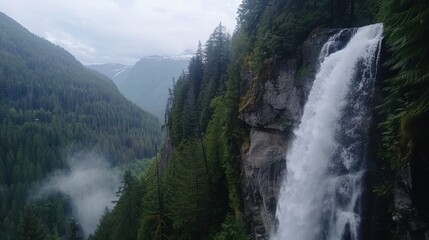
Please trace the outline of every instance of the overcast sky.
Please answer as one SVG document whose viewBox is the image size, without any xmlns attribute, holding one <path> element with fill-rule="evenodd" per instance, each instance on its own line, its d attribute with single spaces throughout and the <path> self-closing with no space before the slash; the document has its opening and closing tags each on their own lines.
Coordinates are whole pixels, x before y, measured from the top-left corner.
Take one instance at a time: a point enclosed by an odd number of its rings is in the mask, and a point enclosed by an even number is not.
<svg viewBox="0 0 429 240">
<path fill-rule="evenodd" d="M 29 0 L 0 0 L 0 10 L 17 21 L 32 32 L 66 49 L 84 64 L 115 62 L 127 64 L 132 64 L 142 57 L 150 55 L 177 55 L 187 49 L 195 50 L 199 39 L 203 44 L 220 21 L 232 33 L 236 23 L 236 13 L 241 0 Z"/>
</svg>

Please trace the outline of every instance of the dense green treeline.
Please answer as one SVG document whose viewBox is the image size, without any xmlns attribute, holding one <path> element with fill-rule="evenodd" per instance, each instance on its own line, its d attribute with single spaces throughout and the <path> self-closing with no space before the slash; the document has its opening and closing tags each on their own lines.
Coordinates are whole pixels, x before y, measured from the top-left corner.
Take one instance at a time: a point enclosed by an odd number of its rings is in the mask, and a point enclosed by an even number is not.
<svg viewBox="0 0 429 240">
<path fill-rule="evenodd" d="M 243 81 L 243 73 L 256 72 L 258 81 L 267 76 L 273 64 L 280 59 L 297 56 L 300 50 L 300 44 L 315 27 L 338 27 L 348 25 L 335 17 L 336 14 L 354 22 L 355 14 L 365 15 L 363 6 L 365 2 L 360 2 L 353 12 L 351 8 L 352 1 L 345 4 L 341 1 L 266 1 L 244 0 L 239 10 L 238 26 L 231 38 L 220 24 L 203 47 L 200 43 L 197 52 L 190 62 L 187 72 L 178 79 L 170 93 L 170 97 L 167 107 L 165 130 L 171 140 L 172 147 L 165 147 L 161 153 L 169 156 L 166 169 L 161 169 L 163 156 L 157 157 L 139 180 L 145 190 L 141 199 L 142 209 L 137 239 L 249 239 L 242 210 L 241 183 L 241 162 L 240 147 L 246 137 L 244 123 L 238 118 L 240 102 L 248 90 L 250 84 Z M 102 220 L 96 233 L 93 238 L 99 240 L 101 236 L 113 236 L 117 230 L 107 227 L 106 219 L 115 219 L 115 209 Z M 174 149 L 172 153 L 166 152 L 170 149 Z"/>
<path fill-rule="evenodd" d="M 223 26 L 218 25 L 204 46 L 199 44 L 197 53 L 191 60 L 187 72 L 178 79 L 172 91 L 167 108 L 166 131 L 170 133 L 174 151 L 165 169 L 160 168 L 162 156 L 155 159 L 139 181 L 144 187 L 145 191 L 142 198 L 142 209 L 137 237 L 141 239 L 246 239 L 247 235 L 242 218 L 239 182 L 240 167 L 238 147 L 241 136 L 238 117 L 238 90 L 240 66 L 237 59 L 230 53 L 241 50 L 236 37 L 232 39 Z M 116 230 L 106 228 L 103 220 L 93 238 L 100 240 L 100 236 L 114 235 Z M 115 218 L 115 214 L 111 212 L 104 219 Z"/>
<path fill-rule="evenodd" d="M 142 200 L 142 196 L 146 189 L 144 184 L 138 181 L 138 179 L 132 175 L 130 171 L 125 171 L 122 187 L 118 190 L 117 195 L 119 199 L 116 203 L 115 207 L 112 211 L 106 210 L 104 215 L 100 221 L 100 226 L 93 235 L 90 236 L 89 239 L 98 240 L 123 239 L 132 240 L 137 238 L 137 232 L 139 225 L 141 212 L 143 211 Z"/>
<path fill-rule="evenodd" d="M 295 60 L 298 64 L 298 69 L 305 73 L 305 68 L 299 65 L 302 61 L 302 44 L 309 35 L 325 28 L 340 28 L 361 26 L 375 22 L 374 21 L 377 10 L 375 0 L 308 0 L 304 1 L 294 0 L 244 0 L 238 10 L 238 30 L 236 34 L 242 34 L 240 45 L 244 48 L 240 54 L 245 54 L 241 72 L 251 75 L 251 82 L 246 82 L 241 78 L 242 85 L 245 95 L 240 101 L 240 110 L 243 110 L 261 100 L 261 96 L 258 92 L 263 86 L 266 80 L 274 76 L 279 63 Z"/>
<path fill-rule="evenodd" d="M 385 64 L 390 68 L 390 77 L 384 81 L 384 91 L 386 95 L 381 110 L 387 117 L 386 121 L 382 124 L 386 158 L 389 159 L 394 167 L 397 168 L 402 164 L 398 160 L 405 158 L 410 146 L 406 146 L 410 143 L 416 147 L 421 148 L 428 147 L 427 142 L 429 114 L 429 60 L 427 56 L 429 52 L 429 47 L 426 42 L 429 38 L 429 30 L 427 27 L 429 20 L 429 2 L 425 1 L 407 1 L 385 0 L 380 5 L 380 17 L 385 23 L 388 52 L 389 56 Z M 398 149 L 402 156 L 398 157 Z"/>
<path fill-rule="evenodd" d="M 33 35 L 4 14 L 0 13 L 0 220 L 0 239 L 21 239 L 26 229 L 25 225 L 34 225 L 32 221 L 38 222 L 34 227 L 40 225 L 45 238 L 51 235 L 64 236 L 69 231 L 67 224 L 71 215 L 70 203 L 66 196 L 54 195 L 34 202 L 32 207 L 24 207 L 31 201 L 30 190 L 55 170 L 67 168 L 67 157 L 77 151 L 95 151 L 103 154 L 114 166 L 153 156 L 155 152 L 155 147 L 160 141 L 160 127 L 155 117 L 144 112 L 123 97 L 112 82 L 98 73 L 88 70 L 63 49 Z"/>
<path fill-rule="evenodd" d="M 390 171 L 385 171 L 385 184 L 381 189 L 384 194 L 399 201 L 404 201 L 400 198 L 410 199 L 405 205 L 396 204 L 395 214 L 399 220 L 399 229 L 396 233 L 398 239 L 405 239 L 411 236 L 415 239 L 424 239 L 428 232 L 427 227 L 429 223 L 429 199 L 428 195 L 429 171 L 429 86 L 429 61 L 427 57 L 429 52 L 429 46 L 427 42 L 429 38 L 429 1 L 414 1 L 385 0 L 380 3 L 380 18 L 385 24 L 385 32 L 387 48 L 384 65 L 386 69 L 383 84 L 384 100 L 379 108 L 385 120 L 380 125 L 382 132 L 382 144 L 381 153 L 382 159 L 390 164 Z M 419 222 L 419 228 L 409 227 L 415 222 Z M 398 195 L 404 190 L 406 194 Z"/>
<path fill-rule="evenodd" d="M 320 1 L 276 0 L 244 0 L 238 11 L 238 26 L 231 37 L 220 24 L 204 45 L 199 44 L 197 53 L 191 60 L 187 71 L 176 81 L 168 102 L 164 129 L 170 146 L 164 146 L 145 171 L 134 177 L 129 171 L 124 174 L 123 186 L 118 191 L 118 200 L 114 209 L 106 211 L 96 231 L 89 239 L 249 239 L 242 210 L 240 148 L 247 137 L 244 125 L 238 117 L 240 108 L 259 99 L 253 90 L 271 76 L 276 63 L 292 58 L 301 58 L 301 44 L 311 32 L 323 28 L 360 26 L 381 19 L 385 24 L 388 50 L 387 66 L 391 69 L 382 76 L 391 76 L 386 80 L 382 79 L 384 94 L 380 109 L 386 121 L 382 122 L 384 150 L 380 155 L 394 166 L 393 173 L 399 170 L 400 159 L 416 148 L 427 157 L 428 112 L 429 104 L 428 87 L 427 32 L 428 10 L 427 1 L 373 0 L 324 0 Z M 116 161 L 147 156 L 154 152 L 157 139 L 149 127 L 151 120 L 128 108 L 110 94 L 100 95 L 94 89 L 106 88 L 106 91 L 113 91 L 107 83 L 102 87 L 88 79 L 84 86 L 77 83 L 66 91 L 37 80 L 32 86 L 16 84 L 25 80 L 15 79 L 13 89 L 8 84 L 0 85 L 1 99 L 11 99 L 10 105 L 0 111 L 4 126 L 1 133 L 0 165 L 2 181 L 10 183 L 1 185 L 2 212 L 6 217 L 2 224 L 2 234 L 13 232 L 18 236 L 21 232 L 9 229 L 25 229 L 29 222 L 36 228 L 30 232 L 39 236 L 39 226 L 49 230 L 53 238 L 73 229 L 72 225 L 58 225 L 57 222 L 64 222 L 69 210 L 62 195 L 49 200 L 41 200 L 33 209 L 30 205 L 22 212 L 18 206 L 25 206 L 25 190 L 28 182 L 40 179 L 49 171 L 63 166 L 64 162 L 43 159 L 58 159 L 63 153 L 57 150 L 61 145 L 73 149 L 80 144 L 94 145 L 105 151 L 114 150 L 108 154 Z M 13 62 L 14 69 L 3 69 L 0 76 L 14 76 L 23 63 L 20 59 L 8 56 L 6 61 Z M 34 96 L 53 98 L 48 101 L 25 99 Z M 69 91 L 87 100 L 77 103 Z M 153 137 L 141 142 L 135 140 L 141 135 Z M 29 78 L 34 71 L 30 70 L 23 73 Z M 14 137 L 19 132 L 26 132 L 26 136 Z M 252 75 L 252 82 L 247 82 L 246 75 Z M 31 106 L 31 111 L 25 110 L 24 106 Z M 20 163 L 15 171 L 14 161 Z M 75 72 L 64 74 L 65 79 Z M 141 125 L 142 120 L 150 123 Z M 141 150 L 148 146 L 148 152 Z"/>
<path fill-rule="evenodd" d="M 349 27 L 371 23 L 374 17 L 375 10 L 373 1 L 363 0 L 360 1 L 354 0 L 345 1 L 341 0 L 309 0 L 305 1 L 293 0 L 286 1 L 280 0 L 244 0 L 238 11 L 238 24 L 245 34 L 250 46 L 248 56 L 253 70 L 255 70 L 259 73 L 263 72 L 267 73 L 279 60 L 293 57 L 300 56 L 301 45 L 311 32 L 318 28 L 322 28 Z"/>
</svg>

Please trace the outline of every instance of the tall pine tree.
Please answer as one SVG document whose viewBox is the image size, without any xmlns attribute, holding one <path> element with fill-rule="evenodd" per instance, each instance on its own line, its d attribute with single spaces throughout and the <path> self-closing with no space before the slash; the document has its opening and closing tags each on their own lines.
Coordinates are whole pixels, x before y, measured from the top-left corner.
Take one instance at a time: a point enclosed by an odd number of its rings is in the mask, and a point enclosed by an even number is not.
<svg viewBox="0 0 429 240">
<path fill-rule="evenodd" d="M 46 236 L 43 227 L 40 222 L 40 220 L 33 206 L 29 204 L 28 203 L 25 207 L 23 216 L 20 223 L 19 228 L 18 239 L 21 240 L 44 240 Z"/>
</svg>

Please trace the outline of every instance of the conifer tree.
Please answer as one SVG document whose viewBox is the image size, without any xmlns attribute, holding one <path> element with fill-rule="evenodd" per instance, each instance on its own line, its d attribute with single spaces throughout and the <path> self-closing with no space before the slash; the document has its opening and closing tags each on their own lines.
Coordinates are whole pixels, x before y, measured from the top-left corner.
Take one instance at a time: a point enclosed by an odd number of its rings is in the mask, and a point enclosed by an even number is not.
<svg viewBox="0 0 429 240">
<path fill-rule="evenodd" d="M 204 132 L 212 114 L 210 103 L 213 98 L 221 94 L 225 87 L 225 83 L 227 79 L 227 72 L 229 61 L 229 54 L 230 36 L 226 31 L 225 27 L 219 24 L 215 29 L 206 43 L 205 50 L 204 76 L 202 89 L 199 94 L 199 98 L 201 111 L 199 120 L 202 131 Z"/>
<path fill-rule="evenodd" d="M 404 1 L 396 0 L 385 0 L 381 2 L 380 11 L 380 17 L 385 23 L 385 29 L 389 51 L 391 55 L 386 63 L 390 68 L 392 76 L 384 82 L 384 88 L 386 96 L 381 109 L 387 118 L 381 125 L 383 132 L 385 150 L 385 155 L 391 162 L 394 167 L 399 167 L 399 160 L 397 155 L 398 149 L 405 156 L 408 141 L 416 142 L 424 142 L 425 135 L 428 131 L 425 123 L 429 120 L 429 76 L 428 72 L 429 66 L 429 60 L 427 56 L 429 49 L 427 42 L 429 38 L 429 30 L 427 26 L 429 21 L 429 2 L 424 0 L 412 1 L 408 0 Z"/>
<path fill-rule="evenodd" d="M 199 239 L 207 233 L 210 197 L 206 171 L 202 157 L 201 147 L 196 140 L 184 142 L 179 146 L 180 150 L 176 152 L 172 160 L 174 163 L 170 166 L 174 166 L 174 170 L 171 175 L 167 176 L 168 189 L 171 195 L 170 201 L 167 204 L 168 213 L 174 228 L 179 239 Z"/>
<path fill-rule="evenodd" d="M 43 227 L 40 222 L 40 220 L 33 206 L 29 204 L 28 203 L 25 207 L 24 214 L 21 220 L 19 227 L 18 239 L 21 240 L 43 240 L 46 236 Z"/>
<path fill-rule="evenodd" d="M 204 65 L 203 63 L 204 59 L 202 46 L 200 41 L 198 45 L 197 51 L 194 57 L 191 58 L 188 69 L 188 78 L 192 87 L 194 88 L 194 93 L 196 93 L 200 92 L 201 86 L 203 81 L 204 73 Z"/>
<path fill-rule="evenodd" d="M 77 223 L 75 219 L 71 219 L 69 224 L 68 235 L 67 240 L 83 240 L 83 237 L 81 236 L 79 224 Z"/>
<path fill-rule="evenodd" d="M 170 229 L 167 223 L 168 220 L 165 213 L 165 196 L 168 191 L 164 187 L 165 185 L 163 180 L 161 177 L 161 173 L 159 167 L 159 158 L 157 157 L 152 163 L 145 175 L 143 182 L 151 183 L 153 184 L 148 184 L 148 187 L 143 198 L 143 202 L 145 203 L 145 207 L 143 208 L 140 226 L 138 233 L 138 240 L 151 239 L 159 240 L 166 239 L 170 239 L 168 235 Z"/>
<path fill-rule="evenodd" d="M 137 232 L 139 224 L 139 220 L 141 212 L 142 203 L 141 199 L 142 195 L 142 186 L 139 185 L 138 182 L 128 169 L 124 175 L 123 185 L 120 193 L 120 197 L 115 208 L 113 213 L 114 217 L 115 225 L 113 235 L 113 239 L 127 239 L 132 240 L 137 238 Z"/>
</svg>

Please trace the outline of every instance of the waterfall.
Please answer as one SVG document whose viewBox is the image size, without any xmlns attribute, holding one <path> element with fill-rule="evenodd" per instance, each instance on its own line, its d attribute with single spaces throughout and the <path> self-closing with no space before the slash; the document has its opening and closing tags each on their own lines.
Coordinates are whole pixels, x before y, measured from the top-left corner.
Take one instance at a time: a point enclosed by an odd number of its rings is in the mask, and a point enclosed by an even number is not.
<svg viewBox="0 0 429 240">
<path fill-rule="evenodd" d="M 287 173 L 280 190 L 280 194 L 277 206 L 277 232 L 273 234 L 272 239 L 279 240 L 361 240 L 360 231 L 363 184 L 363 177 L 365 173 L 368 154 L 368 138 L 376 71 L 383 28 L 382 24 L 375 24 L 352 30 L 353 35 L 348 43 L 340 49 L 339 39 L 341 32 L 331 37 L 323 47 L 320 54 L 320 68 L 316 76 L 305 106 L 300 126 L 295 131 L 295 138 L 286 156 Z"/>
</svg>

